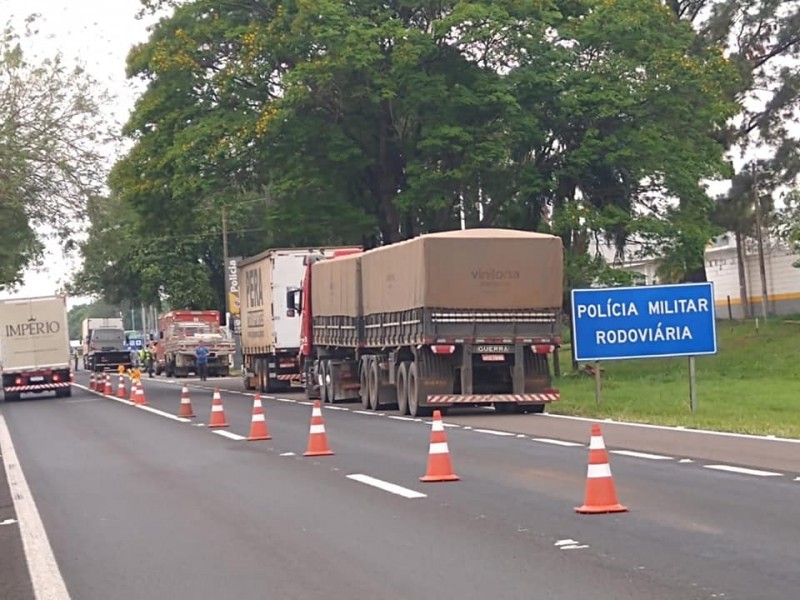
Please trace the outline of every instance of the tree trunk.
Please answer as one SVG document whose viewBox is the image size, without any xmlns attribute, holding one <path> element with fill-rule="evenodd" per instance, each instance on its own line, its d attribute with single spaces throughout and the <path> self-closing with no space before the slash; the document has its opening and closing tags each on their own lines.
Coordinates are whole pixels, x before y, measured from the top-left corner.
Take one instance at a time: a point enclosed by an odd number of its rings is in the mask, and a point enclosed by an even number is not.
<svg viewBox="0 0 800 600">
<path fill-rule="evenodd" d="M 399 146 L 389 103 L 385 101 L 381 107 L 381 121 L 378 144 L 378 156 L 374 165 L 370 170 L 372 194 L 377 206 L 378 223 L 382 236 L 382 244 L 389 244 L 402 240 L 404 236 L 401 231 L 403 221 L 402 216 L 394 202 L 398 192 L 405 184 L 404 162 Z"/>
<path fill-rule="evenodd" d="M 751 313 L 747 286 L 746 271 L 746 257 L 744 243 L 744 237 L 740 232 L 736 231 L 735 236 L 737 259 L 737 264 L 739 281 L 740 301 L 743 311 L 743 316 L 748 319 L 751 317 Z"/>
</svg>

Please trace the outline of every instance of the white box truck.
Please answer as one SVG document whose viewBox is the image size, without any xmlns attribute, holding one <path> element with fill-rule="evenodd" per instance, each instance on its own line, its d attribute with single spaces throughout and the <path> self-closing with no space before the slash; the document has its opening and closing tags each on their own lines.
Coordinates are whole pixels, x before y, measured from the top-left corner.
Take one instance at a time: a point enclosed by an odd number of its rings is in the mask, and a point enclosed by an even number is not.
<svg viewBox="0 0 800 600">
<path fill-rule="evenodd" d="M 36 298 L 0 300 L 0 348 L 2 352 L 2 382 L 5 401 L 17 400 L 24 394 L 37 394 L 54 391 L 57 397 L 70 397 L 71 391 L 70 349 L 67 320 L 66 296 L 52 296 Z"/>
<path fill-rule="evenodd" d="M 242 374 L 245 389 L 257 389 L 263 392 L 286 391 L 293 384 L 301 384 L 301 373 L 299 355 L 302 334 L 300 316 L 287 309 L 287 290 L 302 285 L 306 262 L 310 257 L 330 256 L 337 248 L 294 248 L 290 249 L 272 249 L 238 262 L 238 272 L 240 291 L 241 336 L 243 357 Z"/>
</svg>

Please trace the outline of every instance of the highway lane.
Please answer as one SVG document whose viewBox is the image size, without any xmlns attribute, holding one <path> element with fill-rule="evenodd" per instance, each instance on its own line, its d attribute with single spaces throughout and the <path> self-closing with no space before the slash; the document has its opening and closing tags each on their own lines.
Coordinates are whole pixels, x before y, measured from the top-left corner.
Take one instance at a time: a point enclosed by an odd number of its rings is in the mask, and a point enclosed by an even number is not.
<svg viewBox="0 0 800 600">
<path fill-rule="evenodd" d="M 5 468 L 0 464 L 0 597 L 4 600 L 34 600 L 33 589 L 29 578 L 27 565 L 16 511 L 12 501 L 11 492 Z"/>
<path fill-rule="evenodd" d="M 237 443 L 119 404 L 77 393 L 71 402 L 19 403 L 3 408 L 22 460 L 72 597 L 81 599 L 206 598 L 233 597 L 248 598 L 423 598 L 442 592 L 460 598 L 524 598 L 535 592 L 539 598 L 583 599 L 600 585 L 599 598 L 674 598 L 674 587 L 654 583 L 593 561 L 567 557 L 548 541 L 481 519 L 469 520 L 467 515 L 434 498 L 447 490 L 441 486 L 428 499 L 406 500 L 343 478 L 341 459 L 302 461 L 270 454 L 267 444 Z"/>
<path fill-rule="evenodd" d="M 647 572 L 650 583 L 669 584 L 685 580 L 687 588 L 724 590 L 728 597 L 772 597 L 763 593 L 767 587 L 784 598 L 799 581 L 791 557 L 798 555 L 798 508 L 795 501 L 798 484 L 788 479 L 759 478 L 702 470 L 696 466 L 624 456 L 611 456 L 622 500 L 634 509 L 626 516 L 580 518 L 570 512 L 582 497 L 586 459 L 585 447 L 559 447 L 510 436 L 499 436 L 473 429 L 448 428 L 456 471 L 465 479 L 460 483 L 436 486 L 436 500 L 468 521 L 490 522 L 553 544 L 560 539 L 574 539 L 589 545 L 592 556 L 609 559 L 604 568 L 621 565 L 636 572 Z M 430 488 L 416 480 L 424 472 L 429 428 L 426 423 L 384 418 L 353 411 L 325 410 L 325 416 L 337 463 L 350 472 L 361 472 L 427 493 Z M 306 444 L 310 407 L 304 404 L 265 401 L 275 453 L 302 452 Z M 222 393 L 231 431 L 243 436 L 248 433 L 251 398 L 240 394 Z M 158 381 L 145 381 L 151 405 L 176 412 L 180 387 Z M 191 389 L 198 421 L 206 421 L 210 406 L 210 390 Z M 608 445 L 614 444 L 606 433 Z"/>
<path fill-rule="evenodd" d="M 780 440 L 713 432 L 702 432 L 636 424 L 601 421 L 605 435 L 612 439 L 615 448 L 687 458 L 705 462 L 730 464 L 762 470 L 775 470 L 800 475 L 800 440 Z M 551 438 L 585 444 L 590 420 L 554 415 L 499 415 L 488 409 L 459 409 L 449 412 L 446 422 L 468 427 L 496 429 L 536 437 Z M 192 385 L 216 386 L 233 391 L 242 391 L 241 381 L 232 378 L 205 382 L 191 381 Z M 287 398 L 302 399 L 302 394 L 296 392 L 282 395 Z M 340 405 L 358 410 L 358 404 L 347 403 Z M 386 414 L 393 414 L 393 410 L 387 410 Z"/>
</svg>

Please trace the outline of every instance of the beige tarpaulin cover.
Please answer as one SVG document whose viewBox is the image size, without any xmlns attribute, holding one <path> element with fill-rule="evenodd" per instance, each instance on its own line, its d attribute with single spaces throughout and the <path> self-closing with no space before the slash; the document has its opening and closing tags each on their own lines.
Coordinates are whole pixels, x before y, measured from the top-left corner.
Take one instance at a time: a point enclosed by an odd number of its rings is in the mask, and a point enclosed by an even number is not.
<svg viewBox="0 0 800 600">
<path fill-rule="evenodd" d="M 505 229 L 472 229 L 426 235 L 407 241 L 375 249 L 360 256 L 364 315 L 407 310 L 422 307 L 460 309 L 526 309 L 559 308 L 562 303 L 563 257 L 561 238 L 556 236 Z"/>
<path fill-rule="evenodd" d="M 360 255 L 349 255 L 316 262 L 312 267 L 312 287 L 311 291 L 313 311 L 314 316 L 344 316 L 355 317 L 360 316 L 359 280 L 358 271 Z"/>
</svg>

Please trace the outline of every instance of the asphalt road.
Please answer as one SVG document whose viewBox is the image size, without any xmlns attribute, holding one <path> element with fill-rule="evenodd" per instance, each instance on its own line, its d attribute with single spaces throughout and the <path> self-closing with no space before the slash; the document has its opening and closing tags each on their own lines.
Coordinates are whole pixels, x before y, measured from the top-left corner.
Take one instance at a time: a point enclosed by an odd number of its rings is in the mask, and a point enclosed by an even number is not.
<svg viewBox="0 0 800 600">
<path fill-rule="evenodd" d="M 572 511 L 584 498 L 589 423 L 573 422 L 584 431 L 580 442 L 558 437 L 547 417 L 484 415 L 447 416 L 447 433 L 454 466 L 462 481 L 432 484 L 418 482 L 426 467 L 430 426 L 424 421 L 393 418 L 392 413 L 365 414 L 352 404 L 323 411 L 333 457 L 304 458 L 311 408 L 295 396 L 264 400 L 272 441 L 251 442 L 223 437 L 204 427 L 210 413 L 211 390 L 190 382 L 195 425 L 164 417 L 178 412 L 180 387 L 174 383 L 145 379 L 148 411 L 77 388 L 71 400 L 46 399 L 7 403 L 1 408 L 71 598 L 84 600 L 176 598 L 401 599 L 436 597 L 578 600 L 710 598 L 775 600 L 795 597 L 800 578 L 795 562 L 800 554 L 800 485 L 788 471 L 772 476 L 713 470 L 703 461 L 679 462 L 685 453 L 667 459 L 611 453 L 611 463 L 621 501 L 632 509 L 628 514 L 581 516 Z M 222 391 L 229 435 L 238 438 L 248 434 L 252 398 L 239 392 Z M 426 495 L 411 499 L 347 478 L 354 474 L 366 475 Z M 13 536 L 0 539 L 2 555 L 20 544 Z M 604 425 L 607 446 L 618 447 L 617 432 Z M 28 600 L 24 586 L 2 599 Z M 706 437 L 708 446 L 739 440 Z M 207 385 L 239 386 L 236 382 L 209 381 Z M 663 430 L 649 430 L 646 438 L 664 436 Z M 533 433 L 505 433 L 534 426 Z M 549 435 L 538 442 L 539 426 Z"/>
<path fill-rule="evenodd" d="M 712 463 L 721 463 L 757 469 L 777 470 L 789 474 L 800 475 L 800 439 L 787 440 L 714 432 L 702 432 L 694 430 L 605 421 L 601 421 L 607 444 L 612 443 L 616 449 L 668 455 L 678 459 L 690 459 Z M 476 428 L 488 428 L 526 435 L 535 438 L 552 438 L 564 441 L 586 444 L 590 423 L 594 420 L 556 415 L 509 415 L 497 414 L 491 409 L 452 409 L 447 416 L 447 423 Z M 192 385 L 221 388 L 232 391 L 243 391 L 240 379 L 226 378 L 204 382 L 194 381 Z M 299 400 L 304 399 L 301 393 L 290 393 L 282 396 Z M 339 405 L 355 410 L 361 408 L 358 404 L 349 403 Z M 386 415 L 397 414 L 388 409 Z"/>
</svg>

